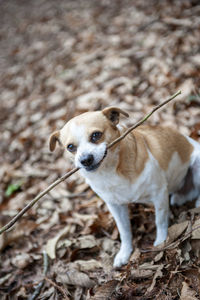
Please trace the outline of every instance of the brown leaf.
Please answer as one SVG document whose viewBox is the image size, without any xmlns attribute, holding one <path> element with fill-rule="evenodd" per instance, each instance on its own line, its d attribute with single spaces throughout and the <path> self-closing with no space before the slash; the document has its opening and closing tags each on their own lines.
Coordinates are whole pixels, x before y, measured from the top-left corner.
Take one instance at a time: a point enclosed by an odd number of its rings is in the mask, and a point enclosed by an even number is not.
<svg viewBox="0 0 200 300">
<path fill-rule="evenodd" d="M 94 259 L 89 259 L 91 260 L 77 260 L 73 263 L 75 268 L 76 265 L 76 269 L 80 269 L 79 270 L 84 272 L 85 271 L 90 271 L 94 270 L 98 268 L 102 268 L 102 263 Z"/>
<path fill-rule="evenodd" d="M 83 236 L 76 239 L 75 244 L 76 247 L 80 249 L 91 248 L 95 247 L 96 245 L 97 247 L 97 243 L 95 237 L 92 235 L 86 235 L 88 236 Z"/>
<path fill-rule="evenodd" d="M 117 280 L 112 280 L 110 281 L 109 281 L 98 287 L 94 296 L 90 298 L 92 299 L 90 300 L 105 300 L 110 299 L 110 298 L 115 290 L 116 286 L 117 286 L 118 282 Z"/>
<path fill-rule="evenodd" d="M 148 268 L 148 270 L 138 269 L 135 269 L 131 270 L 131 278 L 135 279 L 135 278 L 139 279 L 146 278 L 151 278 L 149 277 L 153 276 L 154 272 L 153 270 L 149 270 Z"/>
<path fill-rule="evenodd" d="M 189 221 L 186 221 L 184 222 L 172 225 L 173 226 L 169 227 L 168 232 L 168 236 L 166 242 L 167 245 L 173 242 L 185 231 L 189 224 Z"/>
<path fill-rule="evenodd" d="M 192 227 L 193 232 L 192 230 L 192 237 L 190 238 L 195 239 L 200 239 L 200 219 L 197 219 L 194 223 Z"/>
<path fill-rule="evenodd" d="M 155 256 L 154 261 L 155 262 L 157 262 L 163 257 L 164 253 L 162 250 L 161 252 L 160 252 Z"/>
<path fill-rule="evenodd" d="M 139 248 L 136 248 L 130 258 L 130 261 L 135 262 L 138 260 L 141 254 Z"/>
<path fill-rule="evenodd" d="M 190 288 L 186 282 L 183 282 L 181 293 L 180 300 L 198 300 L 198 298 L 196 296 L 196 292 Z"/>
<path fill-rule="evenodd" d="M 151 286 L 146 290 L 149 292 L 151 292 L 154 288 L 156 283 L 156 279 L 159 278 L 160 278 L 164 275 L 163 274 L 161 270 L 163 269 L 164 265 L 162 265 L 164 264 L 160 265 L 157 269 L 155 274 L 153 278 Z"/>
<path fill-rule="evenodd" d="M 19 269 L 23 269 L 29 264 L 33 261 L 33 260 L 29 254 L 25 253 L 20 253 L 22 254 L 19 254 L 12 258 L 12 264 L 19 268 Z"/>
<path fill-rule="evenodd" d="M 72 269 L 64 273 L 57 274 L 56 280 L 61 283 L 66 284 L 78 286 L 89 288 L 93 287 L 95 284 L 95 282 L 94 281 L 90 279 L 88 275 L 82 272 L 80 272 L 74 269 Z"/>
<path fill-rule="evenodd" d="M 55 259 L 56 255 L 56 249 L 58 241 L 67 234 L 69 233 L 70 227 L 71 226 L 67 226 L 65 227 L 53 238 L 49 240 L 48 241 L 46 245 L 45 249 L 48 255 L 51 259 Z"/>
</svg>

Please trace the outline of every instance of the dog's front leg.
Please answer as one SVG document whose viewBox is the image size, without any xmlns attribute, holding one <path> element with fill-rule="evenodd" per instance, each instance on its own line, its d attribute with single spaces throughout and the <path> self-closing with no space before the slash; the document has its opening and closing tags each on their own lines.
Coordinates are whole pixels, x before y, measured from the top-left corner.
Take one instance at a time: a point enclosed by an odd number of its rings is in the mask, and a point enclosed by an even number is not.
<svg viewBox="0 0 200 300">
<path fill-rule="evenodd" d="M 128 261 L 133 249 L 132 244 L 132 237 L 130 221 L 128 209 L 128 205 L 119 205 L 115 204 L 107 203 L 107 205 L 111 213 L 114 218 L 120 234 L 121 244 L 120 250 L 115 257 L 114 262 L 114 267 L 120 267 L 128 263 Z"/>
</svg>

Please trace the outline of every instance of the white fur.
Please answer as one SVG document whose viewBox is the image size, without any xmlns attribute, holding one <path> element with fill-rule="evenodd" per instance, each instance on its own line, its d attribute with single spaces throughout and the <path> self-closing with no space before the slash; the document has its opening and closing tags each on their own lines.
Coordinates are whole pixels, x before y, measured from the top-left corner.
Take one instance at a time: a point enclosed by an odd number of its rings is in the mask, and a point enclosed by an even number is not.
<svg viewBox="0 0 200 300">
<path fill-rule="evenodd" d="M 121 242 L 121 246 L 120 250 L 116 256 L 114 262 L 114 266 L 119 267 L 127 263 L 132 251 L 132 238 L 130 222 L 128 212 L 128 203 L 152 203 L 155 208 L 156 227 L 157 231 L 156 235 L 155 246 L 163 242 L 167 238 L 169 207 L 169 193 L 175 193 L 172 196 L 172 202 L 178 202 L 177 197 L 176 190 L 180 188 L 188 169 L 189 165 L 197 171 L 195 186 L 199 186 L 198 194 L 200 191 L 200 145 L 188 137 L 189 142 L 194 146 L 194 150 L 191 156 L 191 160 L 187 163 L 183 164 L 180 159 L 177 153 L 173 154 L 167 170 L 165 171 L 160 167 L 158 162 L 148 150 L 148 159 L 143 170 L 136 180 L 132 182 L 115 171 L 119 160 L 119 146 L 113 151 L 108 151 L 107 157 L 102 162 L 100 166 L 94 171 L 88 171 L 84 169 L 79 160 L 83 154 L 93 154 L 96 163 L 101 161 L 105 153 L 106 147 L 106 143 L 94 144 L 90 143 L 85 133 L 88 124 L 84 124 L 81 126 L 72 125 L 70 134 L 77 140 L 77 153 L 75 156 L 75 162 L 76 166 L 81 167 L 81 173 L 85 178 L 87 182 L 91 187 L 106 203 L 116 222 L 120 234 Z M 200 197 L 198 201 L 200 204 Z"/>
<path fill-rule="evenodd" d="M 104 143 L 100 143 L 99 145 L 93 144 L 90 142 L 89 142 L 88 138 L 85 134 L 86 129 L 86 125 L 81 125 L 78 126 L 72 123 L 70 127 L 70 134 L 76 139 L 77 143 L 77 152 L 75 158 L 75 163 L 76 167 L 82 168 L 83 167 L 80 161 L 81 161 L 81 157 L 85 154 L 93 154 L 95 162 L 95 163 L 99 163 L 102 160 L 106 150 L 106 144 Z"/>
<path fill-rule="evenodd" d="M 175 192 L 171 197 L 171 204 L 174 205 L 179 205 L 179 206 L 183 204 L 187 201 L 190 201 L 195 199 L 196 197 L 197 199 L 195 204 L 196 208 L 200 206 L 200 195 L 199 197 L 200 191 L 200 144 L 191 138 L 186 136 L 187 140 L 193 145 L 194 149 L 192 153 L 190 158 L 189 165 L 192 169 L 194 175 L 193 176 L 194 184 L 195 188 L 190 191 L 189 193 L 185 194 L 180 194 Z"/>
</svg>

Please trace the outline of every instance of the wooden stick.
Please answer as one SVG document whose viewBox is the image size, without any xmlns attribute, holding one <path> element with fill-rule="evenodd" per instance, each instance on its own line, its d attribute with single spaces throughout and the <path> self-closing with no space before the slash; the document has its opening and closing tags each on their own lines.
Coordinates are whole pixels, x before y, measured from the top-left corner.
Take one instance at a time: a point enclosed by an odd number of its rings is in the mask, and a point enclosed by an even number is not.
<svg viewBox="0 0 200 300">
<path fill-rule="evenodd" d="M 69 172 L 65 174 L 54 182 L 42 192 L 40 193 L 29 203 L 8 223 L 3 227 L 0 230 L 0 234 L 1 234 L 6 231 L 14 225 L 18 220 L 20 218 L 41 198 L 56 186 L 60 183 L 65 180 L 80 169 L 81 168 L 74 168 Z M 145 122 L 153 113 L 172 100 L 180 94 L 181 94 L 181 91 L 179 91 L 173 95 L 165 101 L 158 105 L 153 108 L 151 112 L 147 114 L 144 118 L 139 121 L 134 125 L 127 129 L 122 135 L 107 146 L 107 150 L 108 149 L 112 147 L 123 139 L 133 130 Z"/>
<path fill-rule="evenodd" d="M 123 139 L 133 130 L 145 122 L 152 114 L 163 106 L 165 105 L 172 100 L 181 93 L 180 89 L 178 92 L 173 95 L 165 101 L 158 105 L 153 108 L 152 111 L 134 125 L 127 129 L 120 137 L 116 139 L 111 143 L 107 146 L 107 150 Z"/>
<path fill-rule="evenodd" d="M 65 180 L 73 174 L 79 170 L 79 168 L 75 168 L 69 172 L 65 174 L 60 178 L 58 179 L 49 186 L 43 191 L 40 193 L 31 201 L 16 215 L 15 216 L 12 220 L 3 227 L 0 230 L 0 234 L 1 234 L 5 231 L 6 231 L 14 225 L 17 221 L 20 218 L 41 198 L 56 186 L 60 183 Z"/>
<path fill-rule="evenodd" d="M 27 299 L 29 300 L 33 300 L 37 299 L 40 294 L 45 282 L 45 278 L 47 274 L 48 268 L 48 256 L 46 252 L 47 251 L 43 251 L 43 275 L 44 277 L 42 281 L 36 286 L 34 291 L 32 295 L 31 294 L 29 298 Z"/>
</svg>

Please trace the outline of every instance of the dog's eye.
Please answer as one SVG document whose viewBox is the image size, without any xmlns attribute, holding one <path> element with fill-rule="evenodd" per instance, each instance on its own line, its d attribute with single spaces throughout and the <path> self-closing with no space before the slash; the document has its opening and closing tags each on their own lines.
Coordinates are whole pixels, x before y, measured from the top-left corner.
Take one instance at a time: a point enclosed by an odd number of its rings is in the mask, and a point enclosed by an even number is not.
<svg viewBox="0 0 200 300">
<path fill-rule="evenodd" d="M 70 144 L 67 146 L 67 150 L 71 152 L 75 152 L 77 149 L 78 148 L 74 145 L 72 144 Z"/>
<path fill-rule="evenodd" d="M 90 136 L 90 140 L 93 144 L 94 143 L 99 140 L 102 136 L 102 132 L 97 132 L 99 131 L 92 133 L 91 138 Z"/>
</svg>

